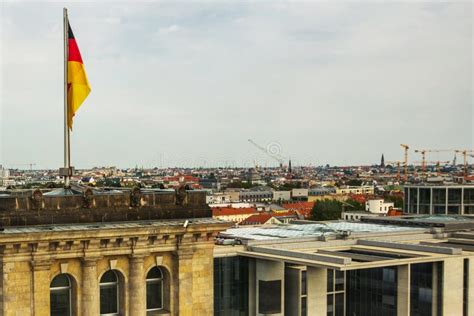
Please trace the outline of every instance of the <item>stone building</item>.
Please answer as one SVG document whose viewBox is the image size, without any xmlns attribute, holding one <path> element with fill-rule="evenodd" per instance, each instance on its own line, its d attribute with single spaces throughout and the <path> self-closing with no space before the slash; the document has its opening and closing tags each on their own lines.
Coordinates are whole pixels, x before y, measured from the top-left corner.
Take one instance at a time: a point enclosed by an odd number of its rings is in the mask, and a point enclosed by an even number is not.
<svg viewBox="0 0 474 316">
<path fill-rule="evenodd" d="M 139 191 L 120 191 L 62 190 L 51 192 L 26 192 L 0 197 L 0 258 L 1 262 L 0 281 L 0 315 L 191 315 L 213 315 L 213 259 L 214 237 L 231 225 L 211 218 L 211 211 L 205 203 L 205 193 L 200 191 L 172 190 Z"/>
</svg>

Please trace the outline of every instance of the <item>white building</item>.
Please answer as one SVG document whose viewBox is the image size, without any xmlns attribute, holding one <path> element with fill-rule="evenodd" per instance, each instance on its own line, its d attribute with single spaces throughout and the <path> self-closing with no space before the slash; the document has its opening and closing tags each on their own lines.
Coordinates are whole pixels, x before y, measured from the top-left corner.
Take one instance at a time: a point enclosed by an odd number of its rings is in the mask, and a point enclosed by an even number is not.
<svg viewBox="0 0 474 316">
<path fill-rule="evenodd" d="M 7 186 L 16 184 L 14 180 L 9 180 L 10 172 L 9 174 L 9 169 L 5 169 L 1 164 L 0 166 L 0 186 L 6 187 Z"/>
<path fill-rule="evenodd" d="M 347 186 L 339 188 L 336 189 L 336 194 L 374 194 L 374 187 L 369 185 L 366 185 L 362 186 Z"/>
<path fill-rule="evenodd" d="M 290 201 L 291 199 L 291 191 L 274 191 L 273 194 L 273 201 Z"/>
<path fill-rule="evenodd" d="M 294 190 L 293 188 L 291 192 L 293 200 L 294 199 L 307 199 L 308 195 L 308 189 L 303 188 L 299 189 L 295 188 Z"/>
<path fill-rule="evenodd" d="M 373 199 L 366 201 L 366 211 L 370 212 L 371 213 L 381 213 L 386 214 L 390 209 L 394 207 L 394 203 L 392 202 L 386 202 L 385 203 L 383 199 Z"/>
</svg>

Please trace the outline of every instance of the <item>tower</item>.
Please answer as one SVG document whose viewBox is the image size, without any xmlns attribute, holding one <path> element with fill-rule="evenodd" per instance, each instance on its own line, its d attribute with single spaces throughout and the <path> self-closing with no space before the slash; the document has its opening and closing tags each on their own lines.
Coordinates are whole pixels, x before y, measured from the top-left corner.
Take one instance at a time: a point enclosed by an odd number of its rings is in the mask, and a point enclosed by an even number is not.
<svg viewBox="0 0 474 316">
<path fill-rule="evenodd" d="M 288 172 L 291 173 L 292 173 L 291 159 L 289 159 Z"/>
<path fill-rule="evenodd" d="M 385 167 L 384 158 L 384 154 L 382 154 L 381 159 L 380 167 L 384 168 Z"/>
</svg>

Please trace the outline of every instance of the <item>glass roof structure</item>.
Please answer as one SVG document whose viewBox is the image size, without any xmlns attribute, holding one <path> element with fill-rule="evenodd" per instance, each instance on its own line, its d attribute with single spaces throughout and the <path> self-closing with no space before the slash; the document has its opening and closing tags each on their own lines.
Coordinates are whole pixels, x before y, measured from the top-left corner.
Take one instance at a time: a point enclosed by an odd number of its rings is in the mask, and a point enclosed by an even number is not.
<svg viewBox="0 0 474 316">
<path fill-rule="evenodd" d="M 228 237 L 255 240 L 267 240 L 287 238 L 319 237 L 325 235 L 335 235 L 343 232 L 356 233 L 398 232 L 420 230 L 420 232 L 426 230 L 422 228 L 407 227 L 392 225 L 385 225 L 357 222 L 339 221 L 337 222 L 320 223 L 310 224 L 301 224 L 279 225 L 252 227 L 231 228 L 220 234 L 224 237 Z"/>
</svg>

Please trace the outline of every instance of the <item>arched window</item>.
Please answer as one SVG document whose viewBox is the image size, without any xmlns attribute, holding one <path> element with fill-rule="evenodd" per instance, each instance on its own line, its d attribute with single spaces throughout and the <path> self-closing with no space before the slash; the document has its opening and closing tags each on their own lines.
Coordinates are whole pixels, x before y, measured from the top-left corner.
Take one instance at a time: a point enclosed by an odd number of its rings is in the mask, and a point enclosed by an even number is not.
<svg viewBox="0 0 474 316">
<path fill-rule="evenodd" d="M 160 268 L 154 266 L 148 273 L 146 279 L 146 289 L 147 307 L 147 311 L 152 311 L 159 310 L 163 308 L 163 274 Z"/>
<path fill-rule="evenodd" d="M 71 316 L 71 283 L 69 277 L 65 274 L 60 274 L 51 281 L 50 287 L 50 316 Z"/>
<path fill-rule="evenodd" d="M 100 282 L 100 315 L 119 315 L 119 287 L 118 278 L 116 272 L 112 270 L 109 270 L 101 277 Z"/>
</svg>

